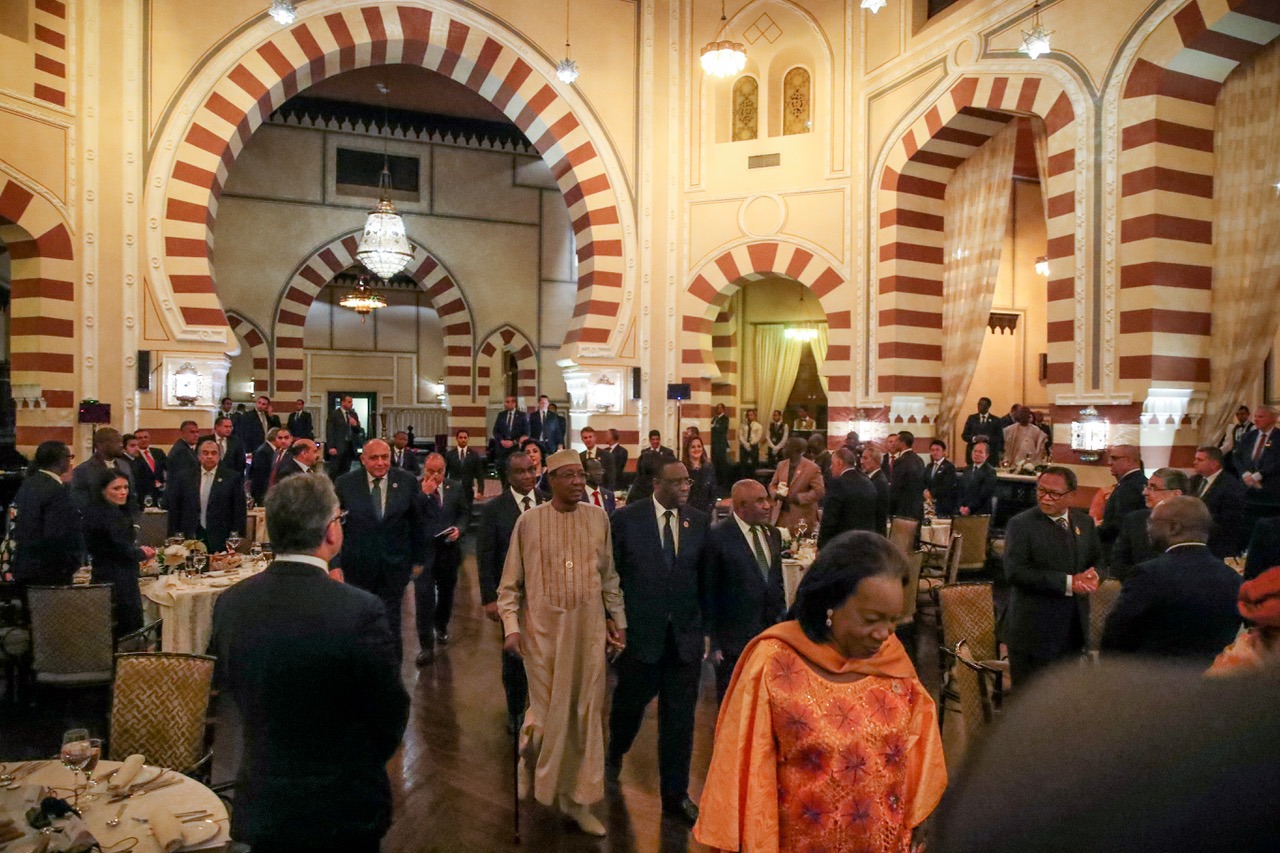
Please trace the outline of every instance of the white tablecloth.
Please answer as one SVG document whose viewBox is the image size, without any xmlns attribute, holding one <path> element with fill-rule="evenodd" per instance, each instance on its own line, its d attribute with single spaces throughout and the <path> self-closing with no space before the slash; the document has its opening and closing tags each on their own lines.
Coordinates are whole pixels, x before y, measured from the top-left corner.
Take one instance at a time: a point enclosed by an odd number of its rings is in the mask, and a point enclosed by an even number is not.
<svg viewBox="0 0 1280 853">
<path fill-rule="evenodd" d="M 217 834 L 208 841 L 182 848 L 186 850 L 221 850 L 228 842 L 228 816 L 224 804 L 210 789 L 199 782 L 171 771 L 167 778 L 182 780 L 178 783 L 119 803 L 108 803 L 110 793 L 106 785 L 98 784 L 93 787 L 99 799 L 90 803 L 81 802 L 81 812 L 85 825 L 104 849 L 133 836 L 141 842 L 134 848 L 135 853 L 155 853 L 160 849 L 150 832 L 148 824 L 135 821 L 130 818 L 147 818 L 155 811 L 166 808 L 170 813 L 202 810 L 210 812 L 209 820 L 217 826 Z M 72 773 L 56 761 L 50 760 L 21 781 L 22 786 L 15 790 L 0 789 L 0 815 L 14 820 L 16 825 L 29 829 L 28 838 L 35 838 L 39 834 L 27 826 L 24 811 L 34 805 L 39 785 L 56 788 L 52 795 L 71 801 Z M 121 762 L 101 761 L 93 775 L 102 778 L 119 766 Z M 113 829 L 105 823 L 117 814 L 127 801 L 122 822 Z M 26 841 L 18 840 L 5 847 L 17 853 L 27 848 Z M 5 762 L 5 769 L 13 768 L 18 762 Z"/>
<path fill-rule="evenodd" d="M 951 528 L 951 520 L 947 518 L 934 518 L 931 523 L 920 528 L 920 537 L 922 544 L 927 543 L 945 549 L 950 544 Z"/>
<path fill-rule="evenodd" d="M 166 652 L 205 654 L 209 643 L 214 603 L 219 595 L 231 585 L 262 570 L 265 564 L 222 575 L 208 576 L 187 580 L 173 574 L 142 582 L 143 604 L 149 621 L 157 617 L 163 618 L 162 633 L 162 648 Z"/>
<path fill-rule="evenodd" d="M 796 591 L 801 580 L 812 563 L 812 559 L 805 559 L 783 558 L 783 577 L 785 602 L 788 609 L 794 602 Z"/>
</svg>

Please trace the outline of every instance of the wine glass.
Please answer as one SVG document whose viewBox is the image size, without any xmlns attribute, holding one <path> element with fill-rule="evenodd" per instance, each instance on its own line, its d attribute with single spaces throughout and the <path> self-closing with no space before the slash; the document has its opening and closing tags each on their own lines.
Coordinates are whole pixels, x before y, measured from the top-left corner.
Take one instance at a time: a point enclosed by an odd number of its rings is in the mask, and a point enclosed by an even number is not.
<svg viewBox="0 0 1280 853">
<path fill-rule="evenodd" d="M 226 546 L 229 551 L 236 552 L 242 543 L 243 539 L 238 531 L 232 531 L 226 540 Z"/>
<path fill-rule="evenodd" d="M 254 542 L 250 547 L 249 555 L 252 560 L 257 561 L 261 560 L 263 555 L 263 549 L 260 543 Z"/>
<path fill-rule="evenodd" d="M 206 570 L 209 559 L 208 553 L 199 552 L 195 552 L 193 556 L 193 566 L 197 574 L 203 574 Z"/>
<path fill-rule="evenodd" d="M 154 499 L 150 494 L 144 497 L 143 503 L 145 507 L 149 509 L 154 506 Z"/>
<path fill-rule="evenodd" d="M 101 757 L 102 740 L 98 738 L 88 738 L 90 756 L 83 769 L 86 779 L 86 793 L 81 797 L 87 802 L 92 802 L 98 798 L 97 794 L 92 793 L 93 780 L 92 776 Z"/>
<path fill-rule="evenodd" d="M 269 562 L 273 560 L 274 556 L 273 548 L 269 542 L 261 542 L 261 548 L 263 559 Z"/>
<path fill-rule="evenodd" d="M 80 774 L 92 759 L 92 747 L 87 729 L 78 728 L 67 730 L 63 735 L 60 760 L 64 767 L 73 772 L 73 790 L 78 803 L 79 788 L 76 783 Z"/>
</svg>

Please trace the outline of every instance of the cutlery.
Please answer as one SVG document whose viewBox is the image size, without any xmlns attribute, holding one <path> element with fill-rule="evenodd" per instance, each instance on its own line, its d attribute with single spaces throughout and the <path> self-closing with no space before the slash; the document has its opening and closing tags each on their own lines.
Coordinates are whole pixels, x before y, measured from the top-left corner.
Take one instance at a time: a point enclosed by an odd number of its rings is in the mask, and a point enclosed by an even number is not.
<svg viewBox="0 0 1280 853">
<path fill-rule="evenodd" d="M 113 818 L 107 821 L 106 820 L 106 825 L 113 828 L 119 825 L 124 812 L 129 803 L 126 801 L 121 804 L 119 809 Z"/>
<path fill-rule="evenodd" d="M 153 784 L 149 787 L 142 788 L 113 796 L 108 802 L 115 803 L 141 796 L 154 791 L 182 783 L 182 779 L 174 779 L 158 784 Z"/>
</svg>

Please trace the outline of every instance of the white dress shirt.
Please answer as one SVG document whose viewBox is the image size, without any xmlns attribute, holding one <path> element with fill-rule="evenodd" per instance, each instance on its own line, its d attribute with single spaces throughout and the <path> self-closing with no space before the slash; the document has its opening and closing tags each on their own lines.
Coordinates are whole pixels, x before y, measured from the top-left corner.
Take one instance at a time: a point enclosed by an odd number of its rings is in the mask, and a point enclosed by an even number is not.
<svg viewBox="0 0 1280 853">
<path fill-rule="evenodd" d="M 653 500 L 660 541 L 667 522 L 663 515 L 668 511 L 672 513 L 670 524 L 673 536 L 676 553 L 679 554 L 680 531 L 681 523 L 679 509 L 675 508 L 668 509 L 661 504 L 655 496 Z"/>
<path fill-rule="evenodd" d="M 751 533 L 753 525 L 748 524 L 739 517 L 735 513 L 731 513 L 753 554 L 754 554 L 755 542 Z M 770 550 L 770 539 L 767 533 L 767 527 L 763 524 L 753 526 L 759 529 L 759 537 L 762 549 L 767 560 L 771 563 L 772 559 L 772 554 Z"/>
</svg>

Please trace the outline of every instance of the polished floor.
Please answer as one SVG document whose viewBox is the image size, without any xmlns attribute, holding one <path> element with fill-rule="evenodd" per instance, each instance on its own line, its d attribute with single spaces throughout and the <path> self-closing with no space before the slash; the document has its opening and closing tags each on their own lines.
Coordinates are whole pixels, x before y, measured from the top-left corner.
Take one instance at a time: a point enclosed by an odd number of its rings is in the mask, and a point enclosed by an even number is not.
<svg viewBox="0 0 1280 853">
<path fill-rule="evenodd" d="M 382 846 L 385 853 L 458 853 L 465 851 L 700 851 L 708 849 L 693 841 L 689 827 L 661 816 L 656 751 L 656 703 L 652 704 L 642 730 L 625 762 L 620 781 L 594 809 L 610 832 L 604 840 L 587 837 L 551 811 L 530 800 L 520 803 L 520 844 L 514 838 L 512 742 L 505 729 L 505 704 L 500 679 L 500 628 L 481 615 L 473 557 L 467 556 L 460 581 L 450 643 L 434 665 L 418 671 L 412 664 L 418 649 L 413 624 L 413 595 L 405 596 L 405 685 L 412 698 L 412 712 L 402 748 L 391 765 L 396 818 Z M 61 731 L 80 724 L 105 734 L 108 702 L 106 691 L 80 691 L 74 694 L 43 694 L 38 707 L 0 709 L 0 757 L 8 759 L 50 756 L 57 752 Z M 705 669 L 698 707 L 690 794 L 697 801 L 710 758 L 716 711 L 712 671 Z M 215 747 L 214 781 L 232 779 L 237 759 L 238 732 L 225 711 L 219 711 L 219 735 Z M 937 694 L 936 634 L 926 627 L 914 641 L 923 681 Z"/>
</svg>

